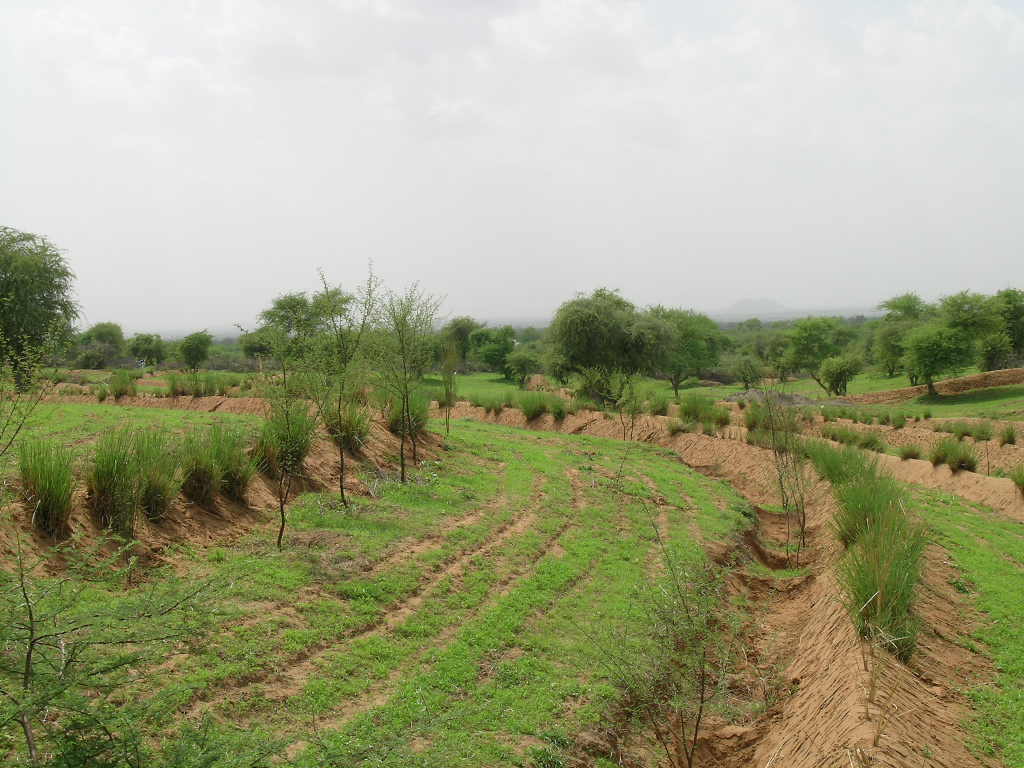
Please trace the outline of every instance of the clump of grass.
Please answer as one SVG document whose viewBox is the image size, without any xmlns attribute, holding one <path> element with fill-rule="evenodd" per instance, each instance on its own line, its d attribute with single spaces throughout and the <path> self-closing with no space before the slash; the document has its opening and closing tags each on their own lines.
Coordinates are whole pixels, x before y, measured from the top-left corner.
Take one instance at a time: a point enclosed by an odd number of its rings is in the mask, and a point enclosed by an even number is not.
<svg viewBox="0 0 1024 768">
<path fill-rule="evenodd" d="M 890 649 L 904 662 L 909 660 L 915 648 L 919 622 L 913 611 L 916 585 L 920 577 L 921 560 L 926 544 L 926 537 L 920 526 L 910 521 L 904 512 L 902 499 L 884 498 L 876 507 L 878 512 L 869 525 L 860 531 L 858 542 L 847 554 L 840 566 L 840 578 L 846 593 L 846 605 L 861 636 L 872 638 L 881 633 Z"/>
<path fill-rule="evenodd" d="M 819 474 L 833 484 L 837 486 L 850 481 L 857 476 L 866 472 L 872 471 L 874 459 L 853 447 L 847 446 L 838 449 L 820 440 L 806 440 L 804 444 L 804 452 Z"/>
<path fill-rule="evenodd" d="M 687 393 L 681 398 L 679 408 L 680 416 L 685 419 L 692 421 L 704 421 L 704 415 L 714 406 L 714 401 L 709 397 L 701 395 L 697 393 Z"/>
<path fill-rule="evenodd" d="M 102 524 L 127 540 L 133 537 L 141 500 L 141 486 L 135 454 L 135 436 L 129 429 L 119 429 L 105 434 L 96 442 L 92 464 L 87 477 L 87 490 L 91 504 Z"/>
<path fill-rule="evenodd" d="M 857 445 L 861 448 L 881 453 L 886 452 L 887 444 L 878 434 L 870 432 L 864 432 L 859 435 Z"/>
<path fill-rule="evenodd" d="M 685 423 L 680 419 L 670 419 L 667 424 L 667 429 L 670 436 L 674 436 L 680 433 L 688 432 L 692 431 L 692 426 Z"/>
<path fill-rule="evenodd" d="M 904 428 L 907 422 L 907 418 L 905 414 L 901 413 L 897 413 L 892 415 L 891 420 L 891 425 L 893 429 L 898 430 Z"/>
<path fill-rule="evenodd" d="M 73 483 L 72 454 L 69 449 L 55 442 L 33 439 L 23 441 L 19 446 L 18 454 L 22 496 L 32 509 L 32 521 L 37 529 L 49 536 L 61 536 L 67 532 L 71 510 Z"/>
<path fill-rule="evenodd" d="M 181 449 L 181 463 L 183 475 L 183 491 L 193 502 L 211 506 L 222 483 L 223 477 L 215 447 L 209 430 L 193 430 L 184 439 Z"/>
<path fill-rule="evenodd" d="M 925 409 L 922 413 L 922 414 L 921 418 L 925 420 L 931 419 L 932 417 L 932 411 L 929 409 Z"/>
<path fill-rule="evenodd" d="M 1024 464 L 1020 464 L 1008 473 L 1008 477 L 1017 485 L 1020 490 L 1024 493 Z"/>
<path fill-rule="evenodd" d="M 543 392 L 521 392 L 517 400 L 517 405 L 524 414 L 527 420 L 531 421 L 548 411 L 548 401 Z"/>
<path fill-rule="evenodd" d="M 179 453 L 166 434 L 161 432 L 145 431 L 135 435 L 134 448 L 139 477 L 141 506 L 148 519 L 156 521 L 164 518 L 171 504 L 182 489 L 182 477 Z"/>
<path fill-rule="evenodd" d="M 1000 430 L 999 442 L 1000 446 L 1009 444 L 1012 445 L 1016 444 L 1016 434 L 1014 426 L 1011 424 L 1007 424 Z"/>
<path fill-rule="evenodd" d="M 113 372 L 109 381 L 109 389 L 110 393 L 116 400 L 126 396 L 135 396 L 137 392 L 135 380 L 127 371 L 118 370 Z"/>
<path fill-rule="evenodd" d="M 104 402 L 107 398 L 109 394 L 108 388 L 106 384 L 99 384 L 94 387 L 94 392 L 97 398 L 98 402 Z"/>
<path fill-rule="evenodd" d="M 501 394 L 485 394 L 475 396 L 471 399 L 471 403 L 475 406 L 484 408 L 485 413 L 489 414 L 493 413 L 495 416 L 499 415 L 505 406 L 505 397 Z"/>
<path fill-rule="evenodd" d="M 989 441 L 993 438 L 994 432 L 991 424 L 987 422 L 978 422 L 973 427 L 971 434 L 975 441 Z"/>
<path fill-rule="evenodd" d="M 175 397 L 187 394 L 187 383 L 182 376 L 176 373 L 168 373 L 166 377 L 167 384 L 166 395 L 170 397 Z"/>
<path fill-rule="evenodd" d="M 567 405 L 564 399 L 556 395 L 552 395 L 549 399 L 548 407 L 555 420 L 560 421 L 565 418 L 567 411 Z"/>
<path fill-rule="evenodd" d="M 215 425 L 210 429 L 209 436 L 210 446 L 220 474 L 220 489 L 227 497 L 245 503 L 245 495 L 251 481 L 258 470 L 257 464 L 250 454 L 248 436 L 240 428 L 231 428 Z"/>
<path fill-rule="evenodd" d="M 894 514 L 892 507 L 904 503 L 904 495 L 898 484 L 891 476 L 879 473 L 875 464 L 869 464 L 834 490 L 839 506 L 833 521 L 837 536 L 848 548 L 860 537 L 863 532 L 883 516 Z"/>
<path fill-rule="evenodd" d="M 671 398 L 668 392 L 659 390 L 655 390 L 648 394 L 646 402 L 648 412 L 653 415 L 667 415 Z"/>
<path fill-rule="evenodd" d="M 918 459 L 921 455 L 921 450 L 918 445 L 908 444 L 899 446 L 897 453 L 902 460 L 913 459 Z"/>
<path fill-rule="evenodd" d="M 311 450 L 316 430 L 316 422 L 304 400 L 278 402 L 273 406 L 259 436 L 255 453 L 259 468 L 275 478 L 285 475 L 297 476 L 302 473 L 305 460 Z M 414 436 L 425 429 L 427 417 L 427 400 L 422 397 L 410 397 L 410 410 L 411 431 Z M 388 427 L 396 434 L 407 431 L 400 414 L 400 407 L 387 407 Z"/>
<path fill-rule="evenodd" d="M 978 461 L 977 455 L 971 446 L 952 438 L 948 438 L 941 441 L 933 447 L 929 455 L 929 460 L 935 466 L 946 463 L 954 473 L 960 470 L 976 471 Z"/>
</svg>

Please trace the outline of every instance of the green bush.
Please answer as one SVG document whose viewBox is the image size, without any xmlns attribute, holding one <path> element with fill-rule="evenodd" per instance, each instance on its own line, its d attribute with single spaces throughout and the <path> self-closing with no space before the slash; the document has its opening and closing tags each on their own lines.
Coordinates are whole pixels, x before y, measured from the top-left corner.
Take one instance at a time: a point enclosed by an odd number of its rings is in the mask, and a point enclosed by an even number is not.
<svg viewBox="0 0 1024 768">
<path fill-rule="evenodd" d="M 403 415 L 403 410 L 400 403 L 397 399 L 389 399 L 385 408 L 388 429 L 396 436 L 401 436 L 404 432 L 406 437 L 417 437 L 425 431 L 429 416 L 429 401 L 426 396 L 418 392 L 412 392 L 409 396 L 409 404 L 408 425 Z M 304 428 L 298 423 L 295 427 L 298 431 L 296 435 L 302 432 Z"/>
<path fill-rule="evenodd" d="M 648 412 L 653 415 L 667 415 L 671 397 L 667 391 L 655 390 L 649 393 L 646 401 Z"/>
<path fill-rule="evenodd" d="M 135 396 L 137 392 L 135 379 L 131 377 L 127 371 L 118 370 L 113 372 L 109 381 L 109 391 L 115 400 L 127 396 Z"/>
<path fill-rule="evenodd" d="M 856 444 L 861 448 L 866 450 L 870 450 L 881 453 L 885 452 L 887 448 L 887 443 L 876 433 L 864 431 L 859 434 Z"/>
<path fill-rule="evenodd" d="M 873 472 L 876 459 L 852 447 L 847 446 L 836 448 L 820 440 L 809 440 L 804 442 L 804 452 L 818 473 L 835 486 L 844 484 L 865 473 Z"/>
<path fill-rule="evenodd" d="M 907 418 L 905 414 L 901 413 L 897 413 L 892 415 L 891 420 L 891 424 L 894 429 L 898 430 L 904 428 L 907 422 Z"/>
<path fill-rule="evenodd" d="M 1011 444 L 1011 445 L 1016 444 L 1016 434 L 1014 426 L 1011 424 L 1007 424 L 1001 429 L 1000 433 L 999 442 L 1000 446 Z"/>
<path fill-rule="evenodd" d="M 32 509 L 32 520 L 35 527 L 46 535 L 58 536 L 66 533 L 71 512 L 73 483 L 72 452 L 67 448 L 55 442 L 33 439 L 23 441 L 19 446 L 18 454 L 22 497 Z"/>
<path fill-rule="evenodd" d="M 932 413 L 930 409 L 925 409 L 922 414 L 922 419 L 926 420 L 931 419 L 932 415 Z"/>
<path fill-rule="evenodd" d="M 1008 473 L 1009 478 L 1015 483 L 1022 492 L 1024 492 L 1024 464 L 1020 464 Z"/>
<path fill-rule="evenodd" d="M 159 520 L 165 517 L 170 506 L 181 490 L 182 480 L 179 452 L 164 432 L 144 431 L 136 434 L 134 444 L 135 458 L 138 470 L 140 489 L 140 499 L 142 510 L 150 520 Z"/>
<path fill-rule="evenodd" d="M 108 388 L 106 384 L 99 384 L 94 387 L 94 391 L 97 398 L 98 402 L 104 402 L 107 398 L 109 394 Z"/>
<path fill-rule="evenodd" d="M 87 490 L 91 504 L 103 526 L 109 528 L 126 539 L 133 538 L 141 500 L 141 486 L 135 454 L 135 437 L 129 429 L 119 429 L 102 435 L 96 442 L 92 464 L 87 477 Z"/>
<path fill-rule="evenodd" d="M 176 373 L 170 373 L 166 375 L 167 386 L 166 393 L 168 397 L 175 397 L 187 394 L 186 382 L 182 376 Z"/>
<path fill-rule="evenodd" d="M 556 395 L 551 395 L 549 399 L 548 407 L 555 420 L 560 421 L 565 418 L 567 411 L 567 405 L 564 399 Z"/>
<path fill-rule="evenodd" d="M 492 413 L 496 416 L 501 413 L 505 405 L 505 396 L 502 394 L 495 394 L 476 395 L 471 399 L 471 403 L 475 406 L 484 408 L 485 413 Z"/>
<path fill-rule="evenodd" d="M 684 419 L 692 421 L 703 421 L 706 414 L 714 407 L 714 402 L 712 398 L 696 393 L 685 393 L 681 399 L 679 408 L 680 416 Z"/>
<path fill-rule="evenodd" d="M 348 402 L 341 408 L 340 413 L 325 414 L 325 427 L 333 442 L 338 446 L 352 453 L 357 453 L 361 451 L 369 436 L 371 428 L 371 416 L 369 411 L 362 405 L 357 402 Z"/>
<path fill-rule="evenodd" d="M 242 429 L 214 425 L 208 433 L 212 452 L 220 474 L 219 488 L 227 497 L 244 503 L 246 499 L 246 492 L 258 469 L 257 464 L 250 454 L 248 436 Z"/>
<path fill-rule="evenodd" d="M 921 449 L 916 445 L 908 444 L 899 446 L 898 451 L 899 457 L 903 460 L 920 458 L 921 454 Z"/>
</svg>

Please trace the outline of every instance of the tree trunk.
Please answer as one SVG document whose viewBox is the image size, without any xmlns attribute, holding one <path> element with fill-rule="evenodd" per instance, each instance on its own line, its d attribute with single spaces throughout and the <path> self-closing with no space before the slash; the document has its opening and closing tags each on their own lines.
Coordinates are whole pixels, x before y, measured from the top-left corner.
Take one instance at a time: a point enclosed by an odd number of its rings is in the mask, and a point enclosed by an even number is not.
<svg viewBox="0 0 1024 768">
<path fill-rule="evenodd" d="M 926 383 L 927 385 L 927 392 L 929 396 L 937 396 L 937 391 L 934 385 L 934 381 L 932 379 L 928 379 Z"/>
<path fill-rule="evenodd" d="M 679 396 L 679 391 L 680 379 L 677 375 L 671 378 L 671 384 L 674 392 L 674 396 L 677 400 Z"/>
<path fill-rule="evenodd" d="M 33 732 L 27 712 L 22 712 L 18 718 L 25 736 L 27 751 L 28 749 L 31 765 L 38 765 L 38 754 Z"/>
<path fill-rule="evenodd" d="M 291 476 L 285 473 L 282 473 L 278 488 L 280 523 L 277 539 L 277 548 L 281 550 L 286 521 L 286 502 L 290 490 Z"/>
<path fill-rule="evenodd" d="M 406 480 L 405 463 L 405 455 L 404 451 L 405 447 L 405 429 L 403 429 L 400 439 L 400 480 L 403 484 Z"/>
<path fill-rule="evenodd" d="M 345 494 L 344 482 L 345 466 L 344 446 L 338 445 L 339 455 L 339 491 L 342 503 L 347 507 L 348 503 Z"/>
</svg>

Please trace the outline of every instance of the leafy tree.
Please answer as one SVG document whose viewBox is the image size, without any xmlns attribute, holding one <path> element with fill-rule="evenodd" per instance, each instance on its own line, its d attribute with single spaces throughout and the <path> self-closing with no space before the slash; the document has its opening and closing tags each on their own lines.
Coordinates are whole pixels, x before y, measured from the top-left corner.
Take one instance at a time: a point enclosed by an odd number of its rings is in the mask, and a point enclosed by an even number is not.
<svg viewBox="0 0 1024 768">
<path fill-rule="evenodd" d="M 441 335 L 445 341 L 453 343 L 458 357 L 460 366 L 465 366 L 470 350 L 470 337 L 473 332 L 483 327 L 483 324 L 468 316 L 460 316 L 452 319 L 441 329 Z"/>
<path fill-rule="evenodd" d="M 968 336 L 961 330 L 933 323 L 917 327 L 907 335 L 905 343 L 905 366 L 919 380 L 927 384 L 929 394 L 936 395 L 934 383 L 940 376 L 957 372 L 970 364 L 972 355 L 972 345 Z"/>
<path fill-rule="evenodd" d="M 1002 319 L 1011 343 L 1013 354 L 1019 357 L 1024 356 L 1024 290 L 1007 288 L 995 294 L 995 302 Z"/>
<path fill-rule="evenodd" d="M 142 360 L 147 365 L 158 365 L 167 358 L 166 347 L 161 337 L 157 334 L 136 334 L 129 342 L 129 352 L 138 360 Z"/>
<path fill-rule="evenodd" d="M 122 328 L 119 324 L 112 322 L 102 322 L 94 325 L 84 334 L 83 338 L 88 341 L 94 341 L 101 344 L 105 344 L 111 347 L 115 353 L 121 353 L 125 346 L 125 340 Z"/>
<path fill-rule="evenodd" d="M 264 360 L 270 357 L 272 350 L 271 341 L 263 334 L 258 330 L 256 331 L 243 333 L 240 339 L 240 343 L 242 351 L 246 358 L 252 359 L 256 360 L 260 372 L 262 373 Z"/>
<path fill-rule="evenodd" d="M 945 297 L 940 302 L 940 312 L 946 324 L 951 328 L 962 331 L 969 339 L 977 339 L 983 336 L 1003 330 L 1003 322 L 998 303 L 991 298 L 977 293 L 964 291 Z"/>
<path fill-rule="evenodd" d="M 66 343 L 70 338 L 72 325 L 78 316 L 78 307 L 72 296 L 74 275 L 60 251 L 45 238 L 6 227 L 0 227 L 0 352 L 8 363 L 18 366 L 23 358 L 33 358 L 44 348 L 52 349 L 59 343 Z"/>
<path fill-rule="evenodd" d="M 647 355 L 652 367 L 666 377 L 671 383 L 675 396 L 678 397 L 680 383 L 689 377 L 698 375 L 700 371 L 717 365 L 723 343 L 723 337 L 716 323 L 705 315 L 690 311 L 656 306 L 648 312 L 651 317 L 664 323 L 667 330 L 662 342 L 654 347 L 652 354 Z M 642 321 L 633 326 L 644 326 Z"/>
<path fill-rule="evenodd" d="M 789 346 L 787 357 L 791 370 L 807 372 L 828 394 L 829 389 L 818 374 L 823 362 L 828 358 L 838 356 L 854 335 L 835 318 L 819 317 L 809 317 L 795 322 L 788 336 Z"/>
<path fill-rule="evenodd" d="M 860 371 L 862 367 L 861 359 L 851 355 L 842 355 L 824 359 L 818 371 L 818 379 L 825 384 L 828 394 L 841 396 L 846 394 L 848 385 Z"/>
<path fill-rule="evenodd" d="M 983 337 L 979 342 L 979 356 L 978 365 L 981 370 L 985 371 L 1000 370 L 1010 367 L 1013 354 L 1013 346 L 1010 336 L 1005 332 L 996 332 Z"/>
<path fill-rule="evenodd" d="M 510 372 L 506 365 L 506 359 L 515 346 L 515 330 L 508 325 L 501 328 L 490 328 L 482 327 L 475 330 L 469 335 L 469 359 L 487 366 L 491 370 L 500 372 L 507 378 L 511 378 Z"/>
<path fill-rule="evenodd" d="M 321 420 L 337 449 L 339 457 L 339 491 L 342 503 L 348 506 L 344 488 L 345 450 L 357 451 L 369 428 L 369 417 L 356 398 L 360 394 L 356 369 L 365 353 L 364 344 L 372 322 L 378 294 L 378 283 L 371 271 L 365 284 L 354 294 L 345 293 L 340 287 L 331 287 L 321 272 L 322 289 L 312 302 L 317 307 L 318 323 L 325 328 L 310 342 L 309 369 L 309 388 Z"/>
<path fill-rule="evenodd" d="M 416 430 L 414 426 L 413 400 L 415 385 L 431 354 L 432 328 L 440 302 L 434 297 L 421 291 L 417 284 L 413 284 L 403 293 L 387 292 L 379 306 L 379 331 L 374 338 L 373 354 L 381 389 L 388 394 L 396 408 L 400 439 L 400 479 L 404 484 L 406 477 L 405 444 L 407 438 L 412 440 L 413 462 L 417 461 Z"/>
<path fill-rule="evenodd" d="M 922 320 L 932 311 L 928 304 L 915 293 L 908 292 L 889 299 L 880 303 L 878 308 L 887 311 L 886 320 L 893 321 Z"/>
<path fill-rule="evenodd" d="M 589 296 L 581 295 L 559 306 L 548 332 L 553 358 L 562 374 L 582 372 L 587 369 L 600 372 L 606 377 L 614 370 L 637 371 L 645 367 L 637 342 L 638 338 L 634 333 L 638 315 L 636 307 L 614 291 L 600 287 Z"/>
<path fill-rule="evenodd" d="M 533 374 L 538 373 L 543 369 L 542 352 L 537 342 L 519 343 L 508 355 L 506 359 L 507 368 L 520 387 L 524 386 L 529 377 Z"/>
<path fill-rule="evenodd" d="M 904 341 L 907 334 L 913 326 L 912 322 L 904 321 L 886 321 L 881 324 L 875 335 L 875 357 L 878 363 L 889 377 L 893 377 L 901 368 L 905 351 L 904 346 Z"/>
<path fill-rule="evenodd" d="M 178 351 L 187 368 L 195 373 L 208 357 L 210 348 L 213 340 L 211 334 L 204 330 L 186 336 L 179 344 Z"/>
<path fill-rule="evenodd" d="M 742 383 L 744 389 L 750 389 L 756 386 L 764 376 L 763 366 L 751 355 L 742 355 L 735 359 L 730 367 L 730 370 L 733 376 Z"/>
<path fill-rule="evenodd" d="M 539 342 L 543 336 L 543 331 L 534 327 L 530 326 L 524 328 L 518 329 L 516 333 L 516 338 L 519 343 L 524 343 Z"/>
</svg>

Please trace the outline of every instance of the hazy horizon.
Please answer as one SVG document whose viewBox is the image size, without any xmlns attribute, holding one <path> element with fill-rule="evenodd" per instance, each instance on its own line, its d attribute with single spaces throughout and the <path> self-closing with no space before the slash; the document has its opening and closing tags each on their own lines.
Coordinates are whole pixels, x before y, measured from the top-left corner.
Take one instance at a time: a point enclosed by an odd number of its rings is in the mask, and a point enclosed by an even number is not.
<svg viewBox="0 0 1024 768">
<path fill-rule="evenodd" d="M 111 2 L 95 8 L 60 2 L 14 1 L 0 9 L 0 59 L 7 74 L 0 87 L 8 118 L 0 124 L 0 224 L 45 235 L 69 254 L 85 324 L 117 320 L 130 332 L 247 325 L 279 292 L 316 289 L 318 267 L 347 287 L 363 279 L 368 261 L 391 287 L 418 280 L 425 290 L 447 297 L 443 312 L 492 319 L 549 317 L 560 302 L 599 286 L 616 287 L 637 304 L 675 304 L 715 314 L 744 299 L 770 299 L 787 308 L 874 307 L 881 299 L 911 289 L 930 299 L 964 289 L 991 292 L 1021 281 L 1024 172 L 1024 3 L 979 0 L 843 5 L 781 0 L 724 2 L 695 8 L 664 0 L 434 0 L 361 0 L 179 4 Z"/>
</svg>

